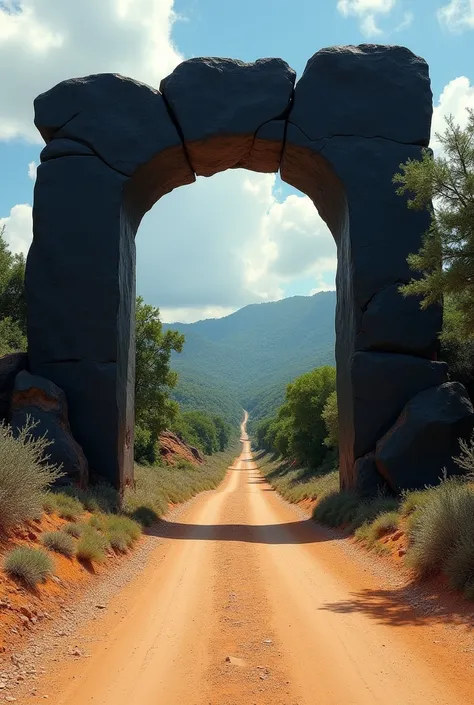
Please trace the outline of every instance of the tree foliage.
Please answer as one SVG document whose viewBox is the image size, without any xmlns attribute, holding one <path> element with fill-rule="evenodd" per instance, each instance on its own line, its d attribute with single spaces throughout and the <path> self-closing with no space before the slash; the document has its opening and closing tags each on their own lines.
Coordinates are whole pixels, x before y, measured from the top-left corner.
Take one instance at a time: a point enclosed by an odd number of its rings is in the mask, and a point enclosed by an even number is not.
<svg viewBox="0 0 474 705">
<path fill-rule="evenodd" d="M 177 383 L 177 374 L 170 369 L 170 357 L 172 351 L 181 352 L 184 342 L 184 336 L 173 330 L 164 331 L 159 316 L 159 309 L 144 303 L 142 296 L 136 299 L 136 375 L 135 392 L 136 448 L 135 456 L 138 461 L 153 462 L 156 458 L 155 446 L 157 442 L 159 433 L 171 423 L 177 414 L 178 406 L 169 396 L 169 392 Z"/>
<path fill-rule="evenodd" d="M 280 408 L 275 417 L 263 420 L 257 425 L 256 434 L 258 445 L 266 450 L 273 451 L 285 458 L 292 459 L 309 467 L 317 467 L 323 460 L 327 452 L 328 445 L 337 444 L 337 401 L 335 397 L 335 388 L 336 380 L 335 367 L 324 366 L 301 376 L 288 385 L 284 404 Z"/>
<path fill-rule="evenodd" d="M 10 252 L 5 237 L 5 227 L 0 230 L 0 356 L 19 350 L 26 350 L 26 304 L 24 294 L 25 260 L 23 255 L 15 255 Z"/>
<path fill-rule="evenodd" d="M 424 150 L 421 161 L 409 160 L 400 166 L 401 172 L 395 175 L 394 182 L 399 184 L 398 193 L 402 195 L 409 194 L 408 207 L 415 210 L 428 209 L 431 213 L 431 226 L 425 235 L 420 251 L 408 257 L 409 266 L 420 275 L 402 288 L 403 295 L 421 295 L 423 309 L 436 302 L 441 302 L 445 294 L 454 300 L 458 314 L 456 323 L 458 334 L 468 338 L 474 334 L 474 111 L 468 111 L 468 123 L 465 129 L 460 128 L 451 117 L 447 118 L 445 133 L 437 136 L 442 148 L 442 154 L 433 158 L 431 150 Z"/>
<path fill-rule="evenodd" d="M 220 417 L 201 410 L 194 410 L 180 413 L 177 417 L 172 427 L 174 431 L 180 435 L 182 439 L 191 445 L 196 447 L 207 455 L 211 455 L 216 452 L 225 450 L 232 436 L 232 427 Z"/>
<path fill-rule="evenodd" d="M 324 406 L 322 413 L 322 418 L 325 424 L 327 434 L 324 440 L 325 445 L 330 448 L 335 448 L 338 446 L 339 438 L 339 426 L 338 411 L 337 392 L 333 391 L 328 397 Z"/>
</svg>

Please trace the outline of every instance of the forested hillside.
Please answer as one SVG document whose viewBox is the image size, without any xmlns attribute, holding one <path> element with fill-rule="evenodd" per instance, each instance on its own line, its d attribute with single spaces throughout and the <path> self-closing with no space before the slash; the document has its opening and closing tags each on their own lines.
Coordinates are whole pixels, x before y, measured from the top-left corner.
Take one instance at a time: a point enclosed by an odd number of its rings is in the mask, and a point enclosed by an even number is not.
<svg viewBox="0 0 474 705">
<path fill-rule="evenodd" d="M 224 318 L 200 321 L 192 324 L 172 323 L 168 327 L 185 334 L 186 342 L 183 352 L 172 356 L 172 367 L 180 374 L 175 396 L 184 407 L 204 408 L 220 414 L 233 421 L 240 416 L 242 407 L 252 411 L 252 420 L 265 417 L 279 406 L 284 398 L 286 385 L 298 375 L 325 364 L 334 364 L 334 341 L 335 291 L 317 293 L 310 297 L 296 296 L 276 302 L 250 305 Z"/>
</svg>

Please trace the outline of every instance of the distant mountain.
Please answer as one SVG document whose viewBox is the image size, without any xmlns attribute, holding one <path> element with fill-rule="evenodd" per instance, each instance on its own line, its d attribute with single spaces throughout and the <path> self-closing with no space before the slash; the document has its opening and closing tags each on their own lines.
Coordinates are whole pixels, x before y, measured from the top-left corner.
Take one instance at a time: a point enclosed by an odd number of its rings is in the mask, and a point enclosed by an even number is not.
<svg viewBox="0 0 474 705">
<path fill-rule="evenodd" d="M 265 416 L 279 406 L 284 396 L 286 385 L 297 376 L 321 365 L 334 364 L 334 326 L 336 295 L 334 291 L 319 293 L 309 297 L 297 296 L 275 302 L 249 305 L 224 318 L 199 321 L 191 324 L 174 323 L 164 326 L 184 333 L 186 340 L 183 353 L 172 355 L 172 367 L 180 374 L 176 397 L 184 407 L 205 408 L 215 413 L 221 413 L 233 422 L 240 417 L 242 406 L 253 411 L 253 420 Z"/>
</svg>

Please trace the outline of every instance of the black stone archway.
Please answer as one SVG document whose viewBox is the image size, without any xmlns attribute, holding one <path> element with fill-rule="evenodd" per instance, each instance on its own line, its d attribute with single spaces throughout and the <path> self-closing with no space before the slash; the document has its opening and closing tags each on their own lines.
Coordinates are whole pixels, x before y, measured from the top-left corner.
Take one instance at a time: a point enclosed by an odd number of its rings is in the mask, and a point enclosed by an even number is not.
<svg viewBox="0 0 474 705">
<path fill-rule="evenodd" d="M 228 59 L 203 58 L 186 61 L 161 83 L 159 91 L 118 75 L 104 74 L 65 81 L 37 98 L 35 122 L 47 144 L 42 153 L 35 190 L 34 237 L 27 263 L 28 337 L 31 372 L 49 378 L 66 391 L 73 433 L 85 450 L 91 469 L 121 488 L 133 478 L 135 236 L 143 214 L 166 193 L 200 175 L 209 176 L 225 169 L 242 167 L 261 172 L 280 172 L 283 179 L 309 196 L 332 231 L 338 248 L 336 343 L 340 421 L 341 482 L 344 487 L 356 487 L 378 440 L 391 428 L 406 403 L 419 392 L 446 382 L 446 365 L 436 361 L 442 310 L 436 307 L 421 312 L 417 300 L 401 298 L 397 286 L 410 278 L 406 255 L 418 249 L 430 215 L 409 211 L 404 200 L 395 194 L 392 178 L 402 161 L 419 158 L 430 137 L 432 98 L 427 64 L 403 47 L 363 45 L 324 49 L 313 56 L 295 87 L 295 72 L 281 59 L 262 59 L 250 65 Z"/>
</svg>

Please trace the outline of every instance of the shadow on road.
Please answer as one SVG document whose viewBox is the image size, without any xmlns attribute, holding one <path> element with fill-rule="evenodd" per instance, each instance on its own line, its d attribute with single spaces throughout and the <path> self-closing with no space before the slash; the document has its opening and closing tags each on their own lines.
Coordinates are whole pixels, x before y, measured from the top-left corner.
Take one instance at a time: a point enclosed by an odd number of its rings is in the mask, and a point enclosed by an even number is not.
<svg viewBox="0 0 474 705">
<path fill-rule="evenodd" d="M 431 623 L 439 623 L 457 625 L 463 625 L 468 631 L 474 627 L 474 615 L 472 609 L 472 605 L 463 600 L 461 596 L 448 591 L 446 585 L 441 578 L 431 581 L 419 584 L 412 583 L 398 588 L 372 590 L 368 589 L 358 592 L 351 593 L 351 598 L 340 602 L 328 603 L 319 609 L 341 614 L 362 613 L 369 616 L 381 624 L 398 627 L 424 625 Z"/>
<path fill-rule="evenodd" d="M 224 541 L 280 545 L 293 544 L 310 544 L 332 539 L 332 536 L 326 536 L 324 531 L 319 529 L 312 519 L 304 520 L 280 524 L 260 525 L 236 524 L 202 525 L 188 524 L 161 520 L 147 531 L 149 535 L 173 540 L 204 541 Z"/>
</svg>

